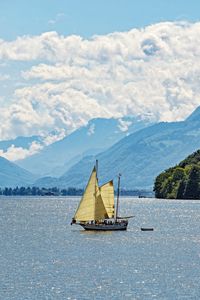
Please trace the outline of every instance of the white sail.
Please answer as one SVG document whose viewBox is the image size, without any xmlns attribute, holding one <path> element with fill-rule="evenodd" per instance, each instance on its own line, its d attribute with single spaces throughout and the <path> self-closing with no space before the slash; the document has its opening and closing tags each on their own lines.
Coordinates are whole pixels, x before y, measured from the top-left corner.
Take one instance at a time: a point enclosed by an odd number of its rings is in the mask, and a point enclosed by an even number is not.
<svg viewBox="0 0 200 300">
<path fill-rule="evenodd" d="M 115 209 L 114 204 L 114 189 L 113 182 L 112 180 L 108 182 L 100 187 L 100 191 L 105 208 L 107 212 L 109 218 L 114 218 Z"/>
<path fill-rule="evenodd" d="M 108 217 L 101 195 L 99 191 L 98 183 L 97 181 L 96 168 L 94 168 L 91 175 L 86 188 L 79 205 L 75 214 L 74 219 L 80 221 L 101 220 L 107 217 Z"/>
</svg>

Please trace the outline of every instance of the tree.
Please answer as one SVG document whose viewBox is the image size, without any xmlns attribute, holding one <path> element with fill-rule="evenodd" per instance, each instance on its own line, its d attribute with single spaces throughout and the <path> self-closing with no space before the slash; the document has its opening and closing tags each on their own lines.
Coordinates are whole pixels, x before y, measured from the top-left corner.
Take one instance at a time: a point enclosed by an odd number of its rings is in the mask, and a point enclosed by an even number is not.
<svg viewBox="0 0 200 300">
<path fill-rule="evenodd" d="M 155 184 L 154 182 L 154 187 L 155 197 L 158 198 L 164 198 L 163 188 L 165 181 L 167 177 L 166 172 L 164 172 L 162 173 L 156 177 Z"/>
<path fill-rule="evenodd" d="M 176 199 L 184 199 L 186 185 L 186 181 L 183 180 L 179 182 L 179 184 L 177 192 Z"/>
<path fill-rule="evenodd" d="M 193 166 L 191 169 L 188 180 L 187 181 L 185 189 L 184 198 L 187 199 L 199 199 L 200 197 L 200 185 L 199 187 L 200 179 L 200 167 L 196 166 Z"/>
</svg>

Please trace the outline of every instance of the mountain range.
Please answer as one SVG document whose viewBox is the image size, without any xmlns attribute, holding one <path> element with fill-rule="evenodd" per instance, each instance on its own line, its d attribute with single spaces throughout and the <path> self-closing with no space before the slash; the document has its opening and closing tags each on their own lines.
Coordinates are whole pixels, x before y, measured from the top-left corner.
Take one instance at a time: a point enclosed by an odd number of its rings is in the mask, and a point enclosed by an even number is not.
<svg viewBox="0 0 200 300">
<path fill-rule="evenodd" d="M 18 148 L 20 147 L 24 149 L 29 149 L 29 148 L 33 141 L 34 142 L 42 143 L 42 138 L 40 136 L 36 136 L 26 137 L 20 136 L 14 139 L 0 141 L 0 150 L 3 150 L 5 152 L 12 146 L 14 146 Z"/>
<path fill-rule="evenodd" d="M 138 117 L 125 117 L 120 119 L 116 119 L 112 118 L 108 119 L 102 118 L 94 119 L 90 120 L 86 126 L 83 126 L 73 132 L 64 138 L 45 147 L 38 153 L 19 161 L 15 161 L 18 165 L 37 175 L 42 175 L 59 176 L 66 172 L 70 167 L 87 155 L 94 155 L 105 150 L 127 135 L 147 126 L 151 123 L 148 118 L 142 119 Z"/>
<path fill-rule="evenodd" d="M 52 186 L 56 185 L 62 187 L 68 187 L 70 186 L 81 187 L 85 186 L 92 167 L 95 163 L 95 159 L 99 159 L 99 176 L 100 184 L 108 180 L 116 177 L 119 172 L 122 173 L 122 188 L 129 189 L 143 188 L 152 189 L 155 177 L 162 171 L 177 163 L 185 157 L 200 148 L 200 108 L 197 108 L 185 121 L 177 122 L 162 122 L 142 129 L 123 138 L 108 149 L 94 156 L 86 156 L 70 168 L 60 178 L 51 178 L 49 177 L 40 179 L 35 183 L 40 186 Z"/>
<path fill-rule="evenodd" d="M 36 176 L 35 176 L 26 170 L 20 167 L 6 159 L 2 157 L 0 157 L 0 187 L 12 187 L 28 185 L 32 184 L 36 179 Z"/>
<path fill-rule="evenodd" d="M 96 119 L 92 120 L 85 126 L 80 128 L 61 140 L 45 147 L 41 152 L 16 163 L 20 165 L 20 169 L 16 164 L 10 163 L 14 169 L 11 168 L 8 161 L 0 159 L 1 181 L 1 187 L 5 184 L 10 186 L 14 184 L 29 184 L 31 183 L 40 187 L 51 187 L 56 186 L 61 188 L 74 187 L 84 188 L 96 159 L 99 159 L 99 180 L 101 184 L 112 178 L 116 179 L 118 172 L 122 173 L 122 188 L 127 189 L 152 189 L 155 177 L 164 170 L 176 164 L 190 154 L 200 148 L 200 106 L 184 121 L 178 122 L 162 122 L 152 125 L 149 121 L 145 121 L 128 117 L 122 120 L 112 119 Z M 44 176 L 39 179 L 31 173 L 53 175 L 55 176 Z M 23 169 L 28 169 L 29 173 Z M 16 182 L 13 177 L 18 180 Z"/>
</svg>

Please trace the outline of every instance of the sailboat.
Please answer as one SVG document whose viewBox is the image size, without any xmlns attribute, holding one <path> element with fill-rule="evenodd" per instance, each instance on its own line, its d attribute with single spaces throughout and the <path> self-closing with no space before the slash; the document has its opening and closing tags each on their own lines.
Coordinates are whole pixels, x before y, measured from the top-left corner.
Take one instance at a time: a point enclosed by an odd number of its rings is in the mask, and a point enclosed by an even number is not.
<svg viewBox="0 0 200 300">
<path fill-rule="evenodd" d="M 114 190 L 113 179 L 99 187 L 97 174 L 98 166 L 98 161 L 96 161 L 96 165 L 93 169 L 83 195 L 73 218 L 71 224 L 77 224 L 81 226 L 86 230 L 102 230 L 100 231 L 126 230 L 128 225 L 128 218 L 131 218 L 132 216 L 123 218 L 118 216 L 119 198 L 120 184 L 120 180 L 121 174 L 119 174 L 118 179 L 118 186 L 117 195 L 116 208 L 115 210 L 114 195 Z"/>
</svg>

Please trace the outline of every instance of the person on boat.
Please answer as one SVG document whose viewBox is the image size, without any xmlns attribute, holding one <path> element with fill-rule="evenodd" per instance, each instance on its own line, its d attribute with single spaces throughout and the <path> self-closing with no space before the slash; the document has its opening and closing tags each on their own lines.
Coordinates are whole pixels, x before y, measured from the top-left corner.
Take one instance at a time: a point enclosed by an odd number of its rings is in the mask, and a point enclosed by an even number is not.
<svg viewBox="0 0 200 300">
<path fill-rule="evenodd" d="M 72 217 L 71 225 L 76 223 L 76 220 L 73 218 Z"/>
</svg>

